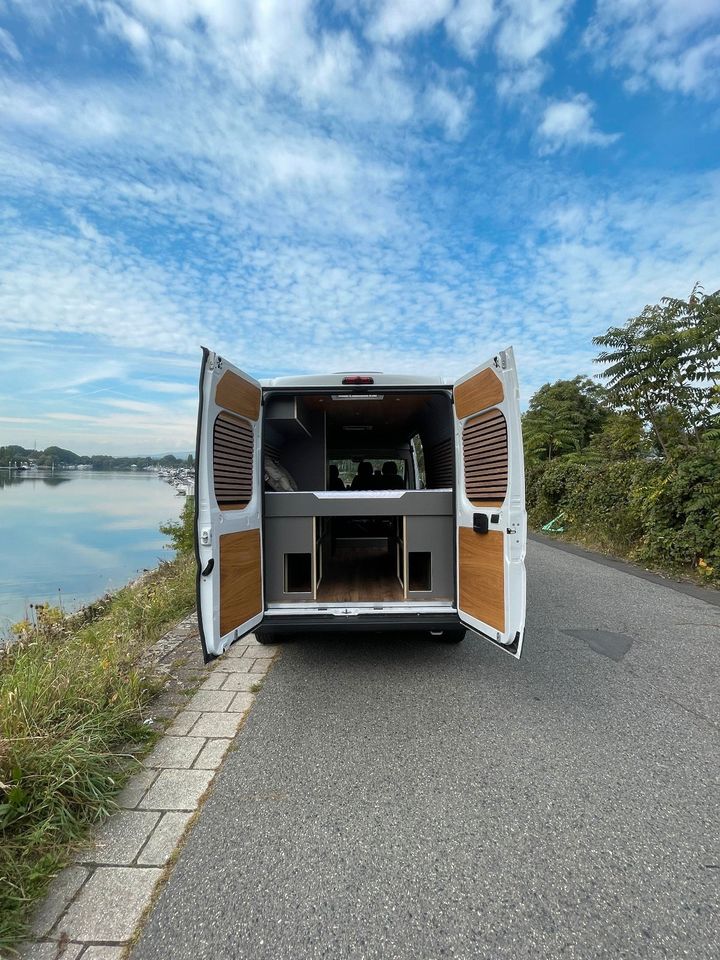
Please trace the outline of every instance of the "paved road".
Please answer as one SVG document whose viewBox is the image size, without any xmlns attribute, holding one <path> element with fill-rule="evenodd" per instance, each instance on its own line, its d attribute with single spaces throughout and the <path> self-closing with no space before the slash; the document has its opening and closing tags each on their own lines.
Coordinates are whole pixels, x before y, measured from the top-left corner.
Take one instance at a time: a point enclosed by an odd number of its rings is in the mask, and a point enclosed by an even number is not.
<svg viewBox="0 0 720 960">
<path fill-rule="evenodd" d="M 254 960 L 504 958 L 717 958 L 720 939 L 718 892 L 720 881 L 718 716 L 720 609 L 701 600 L 537 542 L 529 544 L 528 644 L 520 664 L 470 636 L 460 647 L 446 647 L 415 637 L 314 637 L 289 644 L 273 670 L 133 954 L 133 960 L 250 958 Z"/>
</svg>

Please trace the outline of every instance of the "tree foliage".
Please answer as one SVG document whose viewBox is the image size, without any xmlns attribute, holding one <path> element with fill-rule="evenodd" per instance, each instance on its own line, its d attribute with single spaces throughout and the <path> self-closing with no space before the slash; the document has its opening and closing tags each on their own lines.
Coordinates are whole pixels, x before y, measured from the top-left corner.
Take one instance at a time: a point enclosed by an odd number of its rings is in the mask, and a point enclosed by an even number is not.
<svg viewBox="0 0 720 960">
<path fill-rule="evenodd" d="M 116 470 L 127 469 L 134 465 L 141 468 L 149 466 L 192 467 L 195 459 L 192 454 L 186 458 L 180 459 L 171 453 L 159 458 L 144 456 L 131 456 L 119 457 L 103 454 L 90 456 L 77 454 L 70 450 L 56 446 L 51 446 L 39 451 L 16 445 L 0 446 L 0 467 L 30 461 L 39 467 L 63 467 L 81 465 L 88 466 L 95 470 Z"/>
<path fill-rule="evenodd" d="M 531 399 L 528 410 L 523 417 L 523 431 L 526 453 L 530 459 L 549 460 L 566 453 L 583 450 L 593 435 L 600 430 L 609 413 L 603 405 L 603 389 L 588 378 L 579 376 L 571 380 L 561 380 L 542 386 Z"/>
<path fill-rule="evenodd" d="M 160 525 L 160 531 L 170 538 L 172 549 L 180 555 L 191 555 L 194 549 L 194 497 L 188 496 L 185 501 L 181 515 L 178 521 L 168 521 Z"/>
<path fill-rule="evenodd" d="M 522 421 L 526 454 L 527 501 L 530 523 L 540 526 L 561 513 L 566 533 L 642 563 L 675 571 L 692 569 L 710 581 L 720 583 L 720 426 L 717 419 L 720 402 L 720 291 L 707 296 L 697 284 L 687 300 L 667 298 L 593 341 L 603 348 L 596 361 L 603 364 L 603 388 L 582 377 L 544 385 L 534 396 Z"/>
<path fill-rule="evenodd" d="M 698 447 L 705 432 L 714 427 L 720 402 L 720 291 L 707 295 L 697 283 L 688 299 L 663 298 L 659 304 L 646 306 L 640 315 L 627 321 L 623 327 L 611 327 L 604 335 L 594 338 L 594 344 L 605 348 L 595 361 L 606 365 L 600 376 L 607 380 L 609 397 L 617 407 L 631 411 L 648 423 L 664 456 L 670 460 L 683 448 Z"/>
</svg>

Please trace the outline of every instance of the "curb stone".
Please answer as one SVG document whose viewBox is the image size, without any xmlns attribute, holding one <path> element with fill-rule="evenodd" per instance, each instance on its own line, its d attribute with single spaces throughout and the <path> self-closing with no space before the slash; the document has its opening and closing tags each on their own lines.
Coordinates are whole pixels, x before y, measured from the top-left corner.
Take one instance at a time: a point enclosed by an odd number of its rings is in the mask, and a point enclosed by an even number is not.
<svg viewBox="0 0 720 960">
<path fill-rule="evenodd" d="M 29 928 L 34 939 L 20 945 L 19 956 L 23 960 L 119 960 L 126 956 L 138 927 L 149 910 L 157 884 L 165 878 L 191 824 L 211 787 L 212 782 L 256 697 L 252 690 L 269 670 L 279 648 L 259 645 L 253 635 L 244 638 L 221 659 L 208 665 L 202 665 L 195 614 L 185 619 L 157 643 L 150 654 L 161 671 L 168 673 L 170 690 L 152 705 L 159 717 L 170 722 L 137 774 L 133 775 L 116 798 L 118 810 L 93 832 L 89 845 L 52 882 L 45 898 L 36 906 Z M 197 686 L 201 687 L 178 709 L 177 689 Z"/>
</svg>

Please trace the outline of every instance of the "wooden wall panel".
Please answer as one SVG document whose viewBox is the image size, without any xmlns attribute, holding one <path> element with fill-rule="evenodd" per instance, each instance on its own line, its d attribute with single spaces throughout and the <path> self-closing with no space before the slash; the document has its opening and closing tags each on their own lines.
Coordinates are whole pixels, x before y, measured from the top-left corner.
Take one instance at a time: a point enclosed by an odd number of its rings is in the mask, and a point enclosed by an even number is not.
<svg viewBox="0 0 720 960">
<path fill-rule="evenodd" d="M 486 368 L 475 376 L 457 385 L 454 389 L 456 416 L 461 419 L 502 402 L 504 396 L 502 382 L 490 368 Z"/>
<path fill-rule="evenodd" d="M 261 392 L 259 388 L 227 369 L 221 377 L 216 388 L 216 403 L 226 409 L 255 421 L 259 418 L 261 399 Z"/>
<path fill-rule="evenodd" d="M 502 531 L 491 531 L 486 534 L 475 533 L 471 528 L 460 527 L 458 543 L 459 559 L 459 589 L 460 599 L 459 606 L 462 611 L 486 623 L 502 633 L 505 629 L 504 574 L 504 535 Z"/>
<path fill-rule="evenodd" d="M 454 484 L 454 438 L 447 438 L 429 447 L 424 449 L 426 480 L 427 489 L 437 489 L 452 488 Z"/>
<path fill-rule="evenodd" d="M 220 593 L 219 598 L 220 620 L 220 634 L 224 635 L 262 611 L 261 562 L 260 531 L 255 529 L 221 535 L 219 539 L 220 569 Z"/>
</svg>

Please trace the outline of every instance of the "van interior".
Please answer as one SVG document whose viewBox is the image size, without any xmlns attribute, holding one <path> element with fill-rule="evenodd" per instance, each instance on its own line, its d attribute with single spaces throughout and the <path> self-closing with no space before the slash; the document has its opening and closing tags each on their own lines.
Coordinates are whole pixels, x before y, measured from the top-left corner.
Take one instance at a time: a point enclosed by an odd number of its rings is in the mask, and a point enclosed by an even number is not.
<svg viewBox="0 0 720 960">
<path fill-rule="evenodd" d="M 421 392 L 381 390 L 360 394 L 327 390 L 310 393 L 267 392 L 263 420 L 264 487 L 265 589 L 267 606 L 302 605 L 424 603 L 448 604 L 454 596 L 454 430 L 450 388 Z"/>
</svg>

